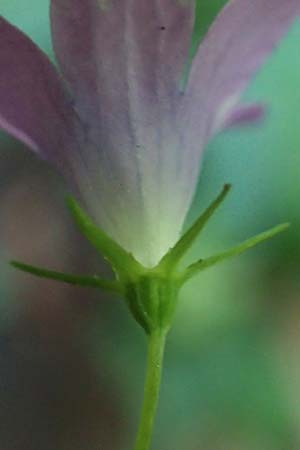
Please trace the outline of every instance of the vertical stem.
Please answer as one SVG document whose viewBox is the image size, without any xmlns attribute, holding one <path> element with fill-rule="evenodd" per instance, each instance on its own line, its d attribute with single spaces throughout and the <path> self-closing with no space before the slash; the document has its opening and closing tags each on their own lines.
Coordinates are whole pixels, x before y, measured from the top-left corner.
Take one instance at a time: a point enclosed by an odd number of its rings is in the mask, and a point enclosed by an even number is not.
<svg viewBox="0 0 300 450">
<path fill-rule="evenodd" d="M 156 413 L 159 396 L 161 378 L 166 335 L 165 331 L 158 330 L 152 332 L 149 337 L 148 348 L 148 354 L 147 371 L 144 392 L 144 399 L 139 428 L 136 441 L 135 450 L 149 450 L 151 442 L 155 415 Z"/>
</svg>

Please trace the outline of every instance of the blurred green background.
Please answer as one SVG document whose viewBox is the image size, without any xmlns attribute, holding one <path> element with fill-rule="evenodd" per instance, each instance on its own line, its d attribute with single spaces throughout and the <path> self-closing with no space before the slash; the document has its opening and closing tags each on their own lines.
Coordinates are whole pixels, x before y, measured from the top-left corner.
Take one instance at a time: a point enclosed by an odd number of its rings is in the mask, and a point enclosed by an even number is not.
<svg viewBox="0 0 300 450">
<path fill-rule="evenodd" d="M 247 99 L 266 101 L 269 113 L 261 125 L 234 130 L 216 138 L 207 150 L 198 190 L 188 221 L 192 220 L 218 192 L 225 182 L 231 182 L 235 188 L 187 259 L 215 252 L 280 222 L 289 221 L 293 224 L 289 231 L 243 256 L 207 271 L 189 284 L 182 293 L 175 324 L 169 338 L 161 399 L 153 447 L 157 450 L 295 450 L 300 448 L 300 124 L 300 65 L 299 50 L 300 28 L 297 22 L 252 84 L 246 95 Z M 16 272 L 6 264 L 11 257 L 60 270 L 89 273 L 95 271 L 109 274 L 109 270 L 77 232 L 65 209 L 63 180 L 50 168 L 37 159 L 21 144 L 2 133 L 0 159 L 0 244 L 1 260 L 0 285 L 0 450 L 131 450 L 141 402 L 145 359 L 145 337 L 132 320 L 120 299 L 87 289 L 75 288 L 37 279 Z M 1 0 L 0 13 L 27 33 L 52 57 L 47 0 Z M 224 1 L 199 0 L 196 39 L 201 38 Z"/>
</svg>

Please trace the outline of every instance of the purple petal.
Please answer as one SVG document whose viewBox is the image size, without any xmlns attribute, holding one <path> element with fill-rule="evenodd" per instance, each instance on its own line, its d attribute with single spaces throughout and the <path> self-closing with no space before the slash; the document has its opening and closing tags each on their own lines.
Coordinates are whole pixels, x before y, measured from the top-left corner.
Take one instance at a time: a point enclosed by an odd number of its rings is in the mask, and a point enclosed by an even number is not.
<svg viewBox="0 0 300 450">
<path fill-rule="evenodd" d="M 182 166 L 182 179 L 189 180 L 197 179 L 204 149 L 208 141 L 237 114 L 241 115 L 241 110 L 237 113 L 242 95 L 258 70 L 287 31 L 289 27 L 300 12 L 300 0 L 231 0 L 219 14 L 202 43 L 193 62 L 188 82 L 184 94 L 180 112 L 185 128 L 185 133 L 182 144 L 185 162 Z M 193 181 L 189 186 L 187 180 L 185 189 L 189 190 L 191 200 L 194 187 Z"/>
<path fill-rule="evenodd" d="M 218 127 L 220 121 L 226 122 L 225 111 L 229 119 L 235 110 L 242 94 L 253 77 L 288 29 L 297 15 L 300 15 L 300 0 L 231 0 L 216 19 L 199 49 L 193 64 L 187 89 L 187 94 L 194 105 L 197 99 L 203 110 L 202 131 L 205 143 Z"/>
<path fill-rule="evenodd" d="M 183 132 L 178 105 L 182 100 L 179 88 L 188 55 L 194 16 L 194 2 L 175 0 L 52 0 L 51 4 L 54 47 L 63 73 L 76 100 L 75 107 L 86 130 L 85 140 L 82 144 L 82 158 L 86 175 L 84 187 L 80 175 L 82 192 L 102 227 L 145 264 L 151 264 L 157 261 L 178 238 L 188 204 L 185 191 L 181 189 L 182 183 L 179 179 L 183 155 L 181 136 Z M 83 163 L 78 170 L 83 171 Z"/>
<path fill-rule="evenodd" d="M 27 145 L 41 156 L 58 164 L 62 161 L 63 147 L 68 139 L 70 112 L 70 103 L 65 96 L 60 79 L 54 68 L 48 59 L 36 45 L 20 31 L 0 16 L 0 127 Z"/>
<path fill-rule="evenodd" d="M 253 104 L 251 105 L 243 105 L 233 110 L 230 115 L 225 114 L 225 120 L 221 121 L 218 127 L 221 130 L 229 129 L 233 127 L 239 126 L 250 125 L 255 125 L 260 122 L 265 118 L 266 114 L 266 106 L 262 104 Z"/>
<path fill-rule="evenodd" d="M 191 35 L 194 13 L 193 0 L 184 1 L 178 0 L 51 0 L 52 31 L 55 50 L 65 78 L 69 83 L 76 98 L 81 114 L 86 113 L 89 121 L 92 114 L 108 115 L 106 108 L 118 109 L 118 118 L 128 123 L 128 95 L 142 95 L 142 101 L 149 100 L 156 105 L 160 103 L 160 97 L 173 96 L 177 92 L 187 58 Z M 111 114 L 107 120 L 111 120 Z"/>
</svg>

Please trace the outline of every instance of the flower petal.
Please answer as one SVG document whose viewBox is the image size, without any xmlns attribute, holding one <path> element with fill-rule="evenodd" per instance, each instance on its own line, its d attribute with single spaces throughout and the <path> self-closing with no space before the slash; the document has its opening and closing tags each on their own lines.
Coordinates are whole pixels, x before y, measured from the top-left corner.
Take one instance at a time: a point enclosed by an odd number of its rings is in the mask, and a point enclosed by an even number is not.
<svg viewBox="0 0 300 450">
<path fill-rule="evenodd" d="M 199 48 L 192 65 L 184 94 L 180 112 L 185 129 L 184 139 L 182 145 L 184 152 L 184 162 L 181 172 L 181 180 L 194 180 L 198 176 L 204 148 L 210 139 L 217 133 L 237 119 L 236 115 L 245 117 L 245 112 L 239 111 L 241 96 L 253 77 L 277 44 L 287 31 L 293 20 L 300 12 L 300 0 L 230 0 L 214 22 Z M 180 188 L 190 190 L 189 194 L 191 199 L 193 194 L 192 188 L 187 183 Z"/>
<path fill-rule="evenodd" d="M 82 190 L 93 216 L 110 235 L 145 264 L 155 264 L 178 238 L 189 202 L 177 179 L 183 156 L 181 141 L 183 132 L 177 106 L 181 99 L 180 85 L 188 55 L 194 16 L 194 0 L 52 0 L 51 4 L 54 47 L 63 73 L 75 97 L 75 108 L 86 130 L 86 135 L 82 153 L 86 174 L 86 186 Z M 177 201 L 170 201 L 170 195 L 175 197 Z"/>
<path fill-rule="evenodd" d="M 226 122 L 226 114 L 228 118 L 233 114 L 242 94 L 257 71 L 261 66 L 279 41 L 287 31 L 293 20 L 300 15 L 300 0 L 231 0 L 225 7 L 216 19 L 199 49 L 192 66 L 186 94 L 191 97 L 191 103 L 199 102 L 203 111 L 202 124 L 203 128 L 202 132 L 206 142 L 218 127 L 220 121 Z"/>
<path fill-rule="evenodd" d="M 187 58 L 194 16 L 194 0 L 52 0 L 51 5 L 52 28 L 54 47 L 65 78 L 69 83 L 76 97 L 81 114 L 85 111 L 89 120 L 92 114 L 104 114 L 106 107 L 114 108 L 128 105 L 128 89 L 139 91 L 145 101 L 145 95 L 159 101 L 159 95 L 173 95 L 177 90 Z M 126 117 L 128 112 L 126 108 L 122 114 Z M 125 123 L 129 119 L 123 118 Z"/>
<path fill-rule="evenodd" d="M 64 92 L 59 76 L 49 60 L 35 44 L 19 30 L 0 16 L 0 127 L 27 145 L 41 156 L 58 164 L 62 163 L 63 148 L 69 132 L 69 119 L 73 115 L 71 105 Z"/>
<path fill-rule="evenodd" d="M 223 130 L 229 129 L 233 127 L 248 125 L 254 125 L 261 122 L 265 118 L 266 114 L 266 105 L 258 103 L 256 104 L 238 106 L 236 109 L 232 111 L 231 115 L 226 115 L 225 120 L 219 124 L 220 129 Z"/>
</svg>

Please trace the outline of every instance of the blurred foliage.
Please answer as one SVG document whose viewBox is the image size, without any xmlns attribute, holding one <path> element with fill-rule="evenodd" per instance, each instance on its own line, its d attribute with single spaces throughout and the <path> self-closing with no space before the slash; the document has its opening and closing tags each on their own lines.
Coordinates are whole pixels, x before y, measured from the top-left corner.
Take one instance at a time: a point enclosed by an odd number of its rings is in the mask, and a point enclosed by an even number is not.
<svg viewBox="0 0 300 450">
<path fill-rule="evenodd" d="M 191 221 L 227 181 L 233 183 L 234 190 L 189 256 L 190 260 L 224 248 L 279 222 L 291 221 L 292 228 L 283 235 L 238 259 L 206 272 L 190 283 L 183 291 L 175 325 L 169 339 L 165 374 L 154 448 L 161 450 L 297 450 L 300 444 L 300 366 L 299 359 L 300 337 L 300 208 L 299 204 L 300 136 L 299 120 L 300 94 L 299 23 L 296 23 L 252 84 L 246 95 L 246 100 L 263 101 L 268 105 L 268 116 L 260 126 L 233 130 L 215 138 L 207 150 L 197 194 L 187 222 Z M 106 298 L 97 292 L 58 285 L 13 272 L 6 263 L 11 255 L 32 263 L 69 271 L 108 271 L 95 254 L 79 235 L 65 211 L 63 199 L 64 183 L 46 164 L 38 161 L 20 144 L 2 134 L 0 160 L 1 205 L 0 348 L 0 438 L 2 450 L 43 450 L 130 449 L 141 399 L 145 357 L 144 335 L 131 320 L 123 303 L 113 297 Z M 48 16 L 48 0 L 1 0 L 0 13 L 20 27 L 53 57 Z M 194 49 L 225 2 L 220 0 L 198 1 Z"/>
</svg>

